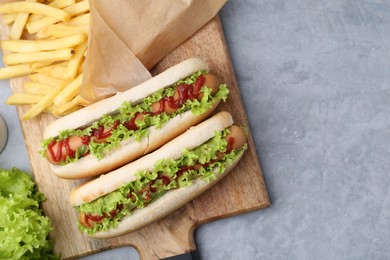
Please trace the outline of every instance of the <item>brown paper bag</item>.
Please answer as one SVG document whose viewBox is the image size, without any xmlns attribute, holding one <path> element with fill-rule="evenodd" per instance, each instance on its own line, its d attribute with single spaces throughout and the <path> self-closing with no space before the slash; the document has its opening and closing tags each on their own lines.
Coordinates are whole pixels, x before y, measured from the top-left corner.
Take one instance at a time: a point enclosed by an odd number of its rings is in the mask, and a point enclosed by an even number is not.
<svg viewBox="0 0 390 260">
<path fill-rule="evenodd" d="M 91 12 L 91 22 L 88 51 L 84 73 L 84 84 L 80 93 L 83 97 L 91 100 L 124 91 L 143 82 L 151 77 L 148 70 L 158 63 L 161 59 L 187 39 L 214 17 L 227 0 L 117 0 L 113 1 L 103 0 L 90 0 Z"/>
</svg>

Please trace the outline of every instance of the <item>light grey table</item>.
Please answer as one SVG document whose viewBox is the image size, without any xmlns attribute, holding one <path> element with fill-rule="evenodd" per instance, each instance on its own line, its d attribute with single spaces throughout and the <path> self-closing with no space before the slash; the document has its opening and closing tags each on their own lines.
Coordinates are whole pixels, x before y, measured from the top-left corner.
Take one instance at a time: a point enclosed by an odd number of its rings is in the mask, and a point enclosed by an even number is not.
<svg viewBox="0 0 390 260">
<path fill-rule="evenodd" d="M 201 259 L 390 259 L 390 135 L 390 1 L 384 0 L 276 0 L 272 1 L 256 0 L 232 0 L 225 5 L 220 14 L 230 52 L 242 94 L 272 204 L 270 208 L 218 221 L 199 227 L 196 232 L 196 242 Z M 0 113 L 5 119 L 10 130 L 10 137 L 5 151 L 0 154 L 0 167 L 17 166 L 25 170 L 30 170 L 14 107 L 5 106 L 4 101 L 10 93 L 7 81 L 2 81 L 0 88 Z M 138 259 L 136 250 L 127 248 L 107 252 L 87 259 Z"/>
</svg>

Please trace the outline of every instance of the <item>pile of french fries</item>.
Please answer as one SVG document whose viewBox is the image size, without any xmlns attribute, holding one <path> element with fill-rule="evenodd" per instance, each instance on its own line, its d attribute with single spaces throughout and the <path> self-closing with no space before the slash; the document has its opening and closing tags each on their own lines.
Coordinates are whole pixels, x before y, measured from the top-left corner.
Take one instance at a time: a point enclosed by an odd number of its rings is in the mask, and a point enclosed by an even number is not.
<svg viewBox="0 0 390 260">
<path fill-rule="evenodd" d="M 45 111 L 57 116 L 61 116 L 70 113 L 90 104 L 78 94 L 82 84 L 83 68 L 87 47 L 90 16 L 90 9 L 88 0 L 49 0 L 43 2 L 39 0 L 24 0 L 0 5 L 0 14 L 4 23 L 10 26 L 10 32 L 7 40 L 0 41 L 0 46 L 3 51 L 3 62 L 6 66 L 0 69 L 0 79 L 6 79 L 24 76 L 29 76 L 28 80 L 24 85 L 24 92 L 12 94 L 6 101 L 8 105 L 30 105 L 29 110 L 23 115 L 22 120 L 30 119 Z"/>
</svg>

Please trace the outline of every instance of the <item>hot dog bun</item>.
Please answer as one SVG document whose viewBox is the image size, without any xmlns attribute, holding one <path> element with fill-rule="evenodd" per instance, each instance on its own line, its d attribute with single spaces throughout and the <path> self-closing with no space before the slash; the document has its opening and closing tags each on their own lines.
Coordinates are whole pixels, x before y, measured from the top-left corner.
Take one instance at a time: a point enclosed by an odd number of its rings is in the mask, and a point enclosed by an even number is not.
<svg viewBox="0 0 390 260">
<path fill-rule="evenodd" d="M 174 117 L 168 122 L 158 129 L 153 126 L 149 128 L 149 136 L 138 141 L 131 137 L 130 138 L 120 142 L 120 146 L 106 153 L 104 157 L 99 159 L 92 155 L 85 156 L 74 162 L 63 165 L 51 164 L 51 168 L 58 177 L 68 179 L 76 179 L 93 177 L 117 168 L 156 149 L 165 143 L 183 132 L 190 127 L 202 121 L 210 115 L 217 106 L 219 102 L 215 102 L 210 109 L 199 115 L 194 115 L 191 111 L 187 111 Z M 147 81 L 127 91 L 93 104 L 62 118 L 58 119 L 47 127 L 44 134 L 44 139 L 58 136 L 61 131 L 68 129 L 79 129 L 91 124 L 102 117 L 103 115 L 115 113 L 125 100 L 132 103 L 136 103 L 160 89 L 167 87 L 199 70 L 208 70 L 208 66 L 203 60 L 196 58 L 192 58 L 176 65 Z"/>
<path fill-rule="evenodd" d="M 223 172 L 215 179 L 209 182 L 204 181 L 200 179 L 196 179 L 190 186 L 182 187 L 182 188 L 169 191 L 160 198 L 143 209 L 134 210 L 133 214 L 124 218 L 118 226 L 117 228 L 95 233 L 92 237 L 97 238 L 107 238 L 119 236 L 135 231 L 163 218 L 179 209 L 216 184 L 234 168 L 241 158 L 244 152 L 241 152 L 233 163 L 227 166 Z"/>
<path fill-rule="evenodd" d="M 191 128 L 157 150 L 143 157 L 109 173 L 101 176 L 89 182 L 82 184 L 74 189 L 70 194 L 70 202 L 71 206 L 78 206 L 93 201 L 110 193 L 131 182 L 135 181 L 138 177 L 137 173 L 141 171 L 150 171 L 155 167 L 155 161 L 171 159 L 175 160 L 182 156 L 183 151 L 191 150 L 203 144 L 215 136 L 215 131 L 221 131 L 233 125 L 233 120 L 230 114 L 226 112 L 220 112 L 211 118 Z M 98 238 L 103 238 L 117 236 L 131 232 L 164 217 L 170 213 L 178 209 L 211 187 L 224 177 L 237 163 L 240 159 L 244 151 L 241 151 L 234 160 L 227 165 L 222 173 L 216 174 L 216 178 L 208 182 L 198 178 L 193 181 L 191 185 L 176 189 L 170 190 L 161 197 L 144 208 L 134 210 L 130 215 L 123 218 L 115 229 L 98 232 L 90 236 Z"/>
<path fill-rule="evenodd" d="M 136 103 L 145 97 L 150 95 L 160 89 L 166 87 L 191 74 L 199 70 L 208 70 L 208 65 L 202 60 L 198 58 L 191 58 L 171 67 L 165 71 L 159 74 L 147 81 L 122 93 L 119 93 L 111 97 L 90 105 L 82 109 L 61 118 L 52 123 L 45 129 L 44 138 L 57 137 L 62 130 L 69 129 L 76 129 L 88 125 L 97 120 L 106 114 L 110 114 L 116 111 L 124 101 L 129 101 L 132 103 Z"/>
</svg>

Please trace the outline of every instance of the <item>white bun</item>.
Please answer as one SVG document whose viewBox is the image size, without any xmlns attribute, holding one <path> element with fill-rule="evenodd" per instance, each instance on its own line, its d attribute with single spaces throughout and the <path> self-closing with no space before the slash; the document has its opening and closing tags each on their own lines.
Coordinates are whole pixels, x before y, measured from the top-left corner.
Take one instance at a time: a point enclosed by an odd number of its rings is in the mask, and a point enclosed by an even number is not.
<svg viewBox="0 0 390 260">
<path fill-rule="evenodd" d="M 104 174 L 97 178 L 89 182 L 85 183 L 71 191 L 70 196 L 70 205 L 75 206 L 90 202 L 109 193 L 118 189 L 122 186 L 137 179 L 136 173 L 137 173 L 143 170 L 152 170 L 155 162 L 161 159 L 177 159 L 181 157 L 182 151 L 193 149 L 204 143 L 215 135 L 215 131 L 221 131 L 233 124 L 233 120 L 231 116 L 228 112 L 220 112 L 209 119 L 189 129 L 184 133 L 167 143 L 159 149 L 107 174 Z"/>
<path fill-rule="evenodd" d="M 165 217 L 171 213 L 179 209 L 213 186 L 232 170 L 241 158 L 244 152 L 241 152 L 236 159 L 229 165 L 225 169 L 221 174 L 216 175 L 217 178 L 209 182 L 204 181 L 199 178 L 193 181 L 191 185 L 177 189 L 171 190 L 166 193 L 154 202 L 141 209 L 134 210 L 131 215 L 124 217 L 123 219 L 116 228 L 105 231 L 98 232 L 89 236 L 96 238 L 108 238 L 123 235 L 132 232 L 148 225 Z"/>
<path fill-rule="evenodd" d="M 132 103 L 136 103 L 160 89 L 167 87 L 181 79 L 186 77 L 199 70 L 208 70 L 208 65 L 202 60 L 198 58 L 191 58 L 171 67 L 165 71 L 137 86 L 109 98 L 97 102 L 75 112 L 61 118 L 60 118 L 49 125 L 45 130 L 44 135 L 44 139 L 58 136 L 62 130 L 71 129 L 75 129 L 89 125 L 99 119 L 104 115 L 113 113 L 121 106 L 124 101 L 129 101 Z"/>
</svg>

